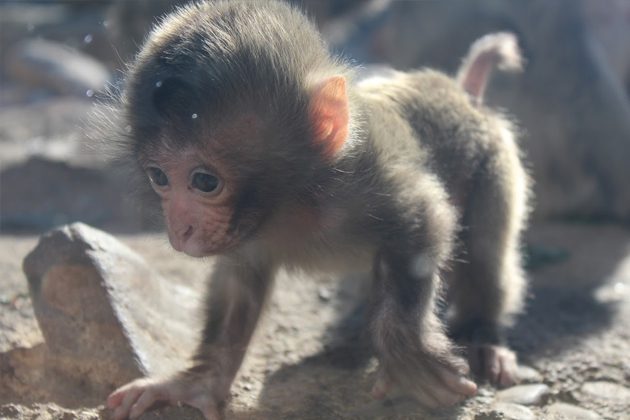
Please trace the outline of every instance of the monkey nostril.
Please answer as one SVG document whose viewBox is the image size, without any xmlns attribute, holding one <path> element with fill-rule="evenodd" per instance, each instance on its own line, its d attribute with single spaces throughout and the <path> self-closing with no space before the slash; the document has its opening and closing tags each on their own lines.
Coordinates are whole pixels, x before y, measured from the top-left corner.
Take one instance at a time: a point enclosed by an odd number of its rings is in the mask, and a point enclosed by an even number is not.
<svg viewBox="0 0 630 420">
<path fill-rule="evenodd" d="M 193 231 L 193 227 L 191 226 L 189 226 L 187 230 L 181 235 L 181 237 L 183 241 L 187 241 L 192 235 Z"/>
</svg>

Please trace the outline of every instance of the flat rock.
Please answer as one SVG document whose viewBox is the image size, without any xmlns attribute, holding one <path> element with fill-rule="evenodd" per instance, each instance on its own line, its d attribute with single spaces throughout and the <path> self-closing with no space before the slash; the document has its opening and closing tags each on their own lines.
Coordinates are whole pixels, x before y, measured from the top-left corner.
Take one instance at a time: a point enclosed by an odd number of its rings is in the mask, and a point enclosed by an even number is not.
<svg viewBox="0 0 630 420">
<path fill-rule="evenodd" d="M 111 77 L 109 72 L 103 64 L 78 50 L 56 42 L 39 39 L 30 39 L 17 45 L 8 53 L 7 64 L 9 74 L 16 79 L 28 83 L 29 85 L 45 87 L 60 93 L 91 97 L 95 92 L 102 91 Z"/>
<path fill-rule="evenodd" d="M 527 407 L 513 403 L 501 402 L 493 405 L 490 410 L 479 414 L 475 418 L 475 420 L 532 420 L 536 418 L 535 414 Z"/>
<path fill-rule="evenodd" d="M 583 385 L 581 389 L 582 392 L 598 399 L 607 400 L 626 401 L 630 400 L 630 389 L 615 383 L 603 381 L 596 381 L 592 382 L 588 382 Z"/>
<path fill-rule="evenodd" d="M 528 384 L 526 385 L 520 385 L 508 388 L 497 392 L 496 397 L 497 400 L 503 402 L 514 403 L 524 405 L 540 405 L 549 392 L 549 387 L 544 384 Z"/>
<path fill-rule="evenodd" d="M 142 375 L 163 375 L 179 370 L 197 341 L 194 332 L 198 323 L 193 315 L 199 293 L 187 287 L 167 281 L 153 270 L 139 255 L 111 236 L 81 223 L 75 223 L 52 231 L 42 236 L 37 246 L 24 260 L 23 269 L 27 277 L 35 314 L 47 344 L 49 366 L 59 373 L 78 380 L 92 388 L 94 393 L 104 397 L 114 388 Z"/>
<path fill-rule="evenodd" d="M 546 410 L 547 418 L 551 420 L 596 420 L 601 418 L 598 414 L 590 410 L 586 409 L 570 404 L 557 402 L 547 407 Z"/>
</svg>

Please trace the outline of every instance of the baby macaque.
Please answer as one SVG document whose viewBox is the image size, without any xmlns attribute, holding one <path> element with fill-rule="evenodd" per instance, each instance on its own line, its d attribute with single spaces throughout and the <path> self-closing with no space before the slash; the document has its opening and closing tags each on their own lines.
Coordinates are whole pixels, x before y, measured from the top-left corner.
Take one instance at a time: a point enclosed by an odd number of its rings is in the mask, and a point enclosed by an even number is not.
<svg viewBox="0 0 630 420">
<path fill-rule="evenodd" d="M 205 329 L 189 368 L 169 378 L 140 378 L 111 393 L 107 403 L 117 419 L 137 416 L 159 403 L 184 403 L 199 408 L 209 420 L 220 418 L 278 268 L 341 272 L 363 269 L 372 273 L 369 328 L 379 367 L 371 394 L 382 399 L 396 386 L 430 409 L 455 404 L 477 392 L 466 361 L 456 354 L 447 333 L 467 345 L 470 363 L 476 376 L 502 386 L 516 381 L 516 357 L 501 342 L 501 331 L 521 308 L 525 283 L 518 244 L 527 214 L 528 178 L 523 168 L 510 121 L 482 105 L 482 95 L 493 66 L 517 68 L 521 58 L 512 34 L 492 34 L 475 43 L 455 80 L 434 70 L 389 73 L 357 82 L 353 69 L 343 59 L 332 57 L 312 23 L 293 7 L 278 2 L 200 2 L 175 11 L 154 29 L 129 72 L 120 105 L 125 150 L 161 203 L 170 242 L 176 250 L 195 257 L 218 256 L 207 301 Z M 438 318 L 436 304 L 443 291 L 442 281 L 446 281 L 450 305 L 445 320 Z"/>
</svg>

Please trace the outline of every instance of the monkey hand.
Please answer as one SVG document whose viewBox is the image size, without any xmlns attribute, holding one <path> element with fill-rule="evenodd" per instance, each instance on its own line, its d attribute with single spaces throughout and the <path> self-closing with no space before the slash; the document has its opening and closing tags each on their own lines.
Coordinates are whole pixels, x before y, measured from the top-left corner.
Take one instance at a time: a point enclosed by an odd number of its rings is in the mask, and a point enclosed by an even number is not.
<svg viewBox="0 0 630 420">
<path fill-rule="evenodd" d="M 112 418 L 117 420 L 138 418 L 141 414 L 150 409 L 169 404 L 175 405 L 182 403 L 200 409 L 207 420 L 219 420 L 223 418 L 222 411 L 229 392 L 229 385 L 219 385 L 226 381 L 215 380 L 211 377 L 200 376 L 184 373 L 177 376 L 165 379 L 145 378 L 138 379 L 127 384 L 114 391 L 107 399 L 107 408 L 114 410 Z"/>
<path fill-rule="evenodd" d="M 477 388 L 475 383 L 467 379 L 468 367 L 464 361 L 451 354 L 435 354 L 425 351 L 417 351 L 405 354 L 397 354 L 396 358 L 381 359 L 379 370 L 372 391 L 373 397 L 380 399 L 385 397 L 394 387 L 398 387 L 403 392 L 412 396 L 428 409 L 436 409 L 454 405 L 471 396 L 475 395 Z"/>
</svg>

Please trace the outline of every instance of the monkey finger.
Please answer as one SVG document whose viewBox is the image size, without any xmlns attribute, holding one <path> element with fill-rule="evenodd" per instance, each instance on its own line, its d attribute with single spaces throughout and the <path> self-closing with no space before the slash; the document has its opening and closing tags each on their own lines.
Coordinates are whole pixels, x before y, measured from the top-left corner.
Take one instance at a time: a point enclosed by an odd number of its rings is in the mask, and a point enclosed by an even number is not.
<svg viewBox="0 0 630 420">
<path fill-rule="evenodd" d="M 142 413 L 146 412 L 150 408 L 155 405 L 156 402 L 168 399 L 168 396 L 161 391 L 157 388 L 149 388 L 145 389 L 137 400 L 131 407 L 129 417 L 133 419 L 139 417 Z"/>
<path fill-rule="evenodd" d="M 111 409 L 118 407 L 123 401 L 126 395 L 128 395 L 129 391 L 133 389 L 141 389 L 141 385 L 145 384 L 147 380 L 146 378 L 140 378 L 126 384 L 120 387 L 114 391 L 108 396 L 107 401 L 107 407 Z"/>
<path fill-rule="evenodd" d="M 121 402 L 114 412 L 114 419 L 118 420 L 123 419 L 128 417 L 131 407 L 139 397 L 143 390 L 141 387 L 133 386 L 126 389 Z"/>
<path fill-rule="evenodd" d="M 108 396 L 106 404 L 108 409 L 114 409 L 120 405 L 125 394 L 123 388 L 119 388 Z"/>
</svg>

